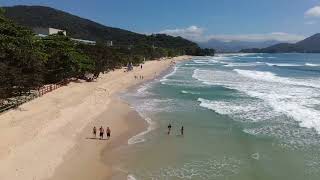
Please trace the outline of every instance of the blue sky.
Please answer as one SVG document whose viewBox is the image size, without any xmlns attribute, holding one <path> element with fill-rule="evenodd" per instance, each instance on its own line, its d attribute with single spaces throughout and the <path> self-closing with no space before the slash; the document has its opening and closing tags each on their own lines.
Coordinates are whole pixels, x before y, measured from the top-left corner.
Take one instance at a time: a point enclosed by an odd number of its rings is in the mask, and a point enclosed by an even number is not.
<svg viewBox="0 0 320 180">
<path fill-rule="evenodd" d="M 141 33 L 154 33 L 161 32 L 177 36 L 178 35 L 197 41 L 204 41 L 213 38 L 227 41 L 232 40 L 241 40 L 256 41 L 271 40 L 296 41 L 316 33 L 320 32 L 320 0 L 50 0 L 0 0 L 0 6 L 25 5 L 43 5 L 53 7 L 83 17 L 90 19 L 105 25 L 122 28 Z"/>
</svg>

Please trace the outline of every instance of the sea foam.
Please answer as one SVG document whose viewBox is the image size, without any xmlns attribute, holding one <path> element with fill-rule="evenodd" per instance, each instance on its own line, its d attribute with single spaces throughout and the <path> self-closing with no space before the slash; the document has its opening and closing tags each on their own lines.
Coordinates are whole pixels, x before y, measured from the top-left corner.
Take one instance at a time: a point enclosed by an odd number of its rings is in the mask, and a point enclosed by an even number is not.
<svg viewBox="0 0 320 180">
<path fill-rule="evenodd" d="M 127 177 L 127 180 L 138 180 L 131 174 L 130 173 Z"/>
<path fill-rule="evenodd" d="M 236 69 L 233 71 L 220 71 L 200 70 L 198 69 L 194 71 L 193 77 L 201 81 L 206 84 L 215 85 L 220 85 L 228 88 L 237 90 L 246 94 L 250 97 L 257 98 L 263 100 L 264 106 L 268 106 L 271 107 L 274 113 L 280 113 L 299 122 L 300 126 L 309 128 L 313 128 L 320 132 L 320 111 L 315 109 L 310 106 L 310 99 L 319 98 L 320 96 L 320 81 L 299 80 L 294 78 L 280 77 L 270 72 Z M 237 115 L 238 107 L 224 102 L 207 102 L 202 99 L 202 106 L 205 106 L 223 114 L 230 114 Z M 260 115 L 256 116 L 256 114 L 252 113 L 251 117 L 246 117 L 250 119 L 254 119 L 258 117 L 262 118 Z M 220 108 L 224 107 L 229 107 L 231 108 L 228 110 Z M 270 117 L 266 117 L 267 120 Z"/>
<path fill-rule="evenodd" d="M 248 66 L 246 67 L 253 66 L 257 66 L 262 64 L 258 62 L 254 62 L 252 63 L 227 63 L 223 66 L 228 67 L 245 67 Z"/>
<path fill-rule="evenodd" d="M 155 129 L 155 123 L 149 118 L 145 118 L 146 122 L 148 123 L 148 127 L 147 130 L 140 133 L 132 137 L 128 140 L 128 144 L 130 145 L 140 143 L 147 141 L 146 140 L 144 136 L 150 132 Z"/>
<path fill-rule="evenodd" d="M 214 111 L 218 113 L 223 115 L 227 115 L 237 120 L 245 121 L 249 120 L 254 122 L 261 121 L 272 118 L 279 115 L 278 113 L 271 112 L 270 107 L 269 107 L 256 100 L 231 101 L 217 101 L 209 100 L 201 98 L 198 98 L 199 103 L 200 101 L 200 106 Z"/>
<path fill-rule="evenodd" d="M 176 66 L 175 66 L 172 72 L 166 75 L 160 80 L 161 82 L 169 80 L 167 78 L 173 75 L 177 72 L 178 67 Z"/>
<path fill-rule="evenodd" d="M 297 64 L 283 63 L 266 63 L 266 65 L 271 66 L 287 67 L 293 67 L 302 66 L 304 65 Z"/>
<path fill-rule="evenodd" d="M 279 83 L 293 85 L 304 86 L 308 86 L 318 88 L 320 88 L 320 79 L 307 79 L 309 80 L 304 79 L 300 79 L 284 77 L 280 77 L 275 75 L 274 73 L 266 71 L 260 71 L 248 70 L 234 69 L 237 73 L 241 75 L 252 79 L 265 81 Z"/>
<path fill-rule="evenodd" d="M 195 94 L 193 95 L 197 94 L 201 94 L 199 92 L 195 92 L 191 91 L 182 90 L 181 93 L 186 94 Z"/>
<path fill-rule="evenodd" d="M 305 66 L 309 66 L 314 67 L 320 66 L 320 64 L 309 63 L 305 63 Z"/>
</svg>

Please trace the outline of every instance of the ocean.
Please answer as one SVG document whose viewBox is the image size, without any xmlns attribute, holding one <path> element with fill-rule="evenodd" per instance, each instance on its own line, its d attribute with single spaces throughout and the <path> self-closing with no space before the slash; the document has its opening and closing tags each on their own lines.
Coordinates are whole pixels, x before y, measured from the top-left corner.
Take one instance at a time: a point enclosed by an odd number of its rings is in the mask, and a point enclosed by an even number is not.
<svg viewBox="0 0 320 180">
<path fill-rule="evenodd" d="M 148 130 L 130 139 L 128 152 L 122 155 L 121 166 L 129 174 L 128 179 L 146 180 L 180 180 L 184 179 L 201 180 L 281 180 L 285 179 L 296 180 L 306 179 L 311 180 L 319 180 L 320 174 L 320 54 L 221 54 L 214 57 L 195 57 L 189 61 L 179 63 L 167 74 L 121 96 L 131 104 L 149 124 Z M 167 135 L 167 127 L 170 122 L 172 126 L 171 134 Z M 180 127 L 184 125 L 184 136 L 180 135 Z"/>
</svg>

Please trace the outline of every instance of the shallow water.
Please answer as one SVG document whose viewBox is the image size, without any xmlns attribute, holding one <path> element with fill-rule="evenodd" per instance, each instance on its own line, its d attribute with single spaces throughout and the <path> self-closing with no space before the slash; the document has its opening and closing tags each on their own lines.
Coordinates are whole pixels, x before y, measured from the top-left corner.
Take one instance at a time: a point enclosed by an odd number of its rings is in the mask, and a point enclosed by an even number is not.
<svg viewBox="0 0 320 180">
<path fill-rule="evenodd" d="M 143 179 L 233 179 L 237 180 L 304 179 L 319 179 L 320 173 L 320 55 L 316 54 L 234 54 L 232 55 L 219 55 L 215 57 L 195 57 L 191 61 L 180 63 L 169 75 L 141 87 L 137 91 L 128 93 L 124 97 L 150 124 L 149 130 L 130 140 L 129 154 L 123 156 L 122 167 L 130 174 L 130 178 Z M 173 128 L 171 135 L 166 135 L 168 122 L 172 124 Z M 185 131 L 185 136 L 180 136 L 180 129 L 183 124 Z"/>
</svg>

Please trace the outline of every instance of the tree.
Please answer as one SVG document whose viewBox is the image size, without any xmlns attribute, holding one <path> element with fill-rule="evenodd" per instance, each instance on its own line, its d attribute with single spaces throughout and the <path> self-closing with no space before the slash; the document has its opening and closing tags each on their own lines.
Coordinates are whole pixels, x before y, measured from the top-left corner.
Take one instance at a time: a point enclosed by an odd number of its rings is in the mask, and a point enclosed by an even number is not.
<svg viewBox="0 0 320 180">
<path fill-rule="evenodd" d="M 3 18 L 5 11 L 6 10 L 1 7 L 0 8 L 0 17 L 2 17 Z"/>
<path fill-rule="evenodd" d="M 43 83 L 42 73 L 44 68 L 43 63 L 46 59 L 46 55 L 41 51 L 41 44 L 38 38 L 34 37 L 34 34 L 29 30 L 23 27 L 17 25 L 0 15 L 0 99 L 8 98 L 14 96 L 18 96 L 26 94 L 30 92 L 30 90 L 40 87 Z"/>
<path fill-rule="evenodd" d="M 76 44 L 68 37 L 67 37 L 62 34 L 57 34 L 53 35 L 50 35 L 42 40 L 44 46 L 44 50 L 48 55 L 48 59 L 45 63 L 45 69 L 46 67 L 45 76 L 45 83 L 56 83 L 65 79 L 75 77 L 83 77 L 85 73 L 93 71 L 94 67 L 94 63 L 87 55 L 80 51 L 76 48 Z"/>
</svg>

